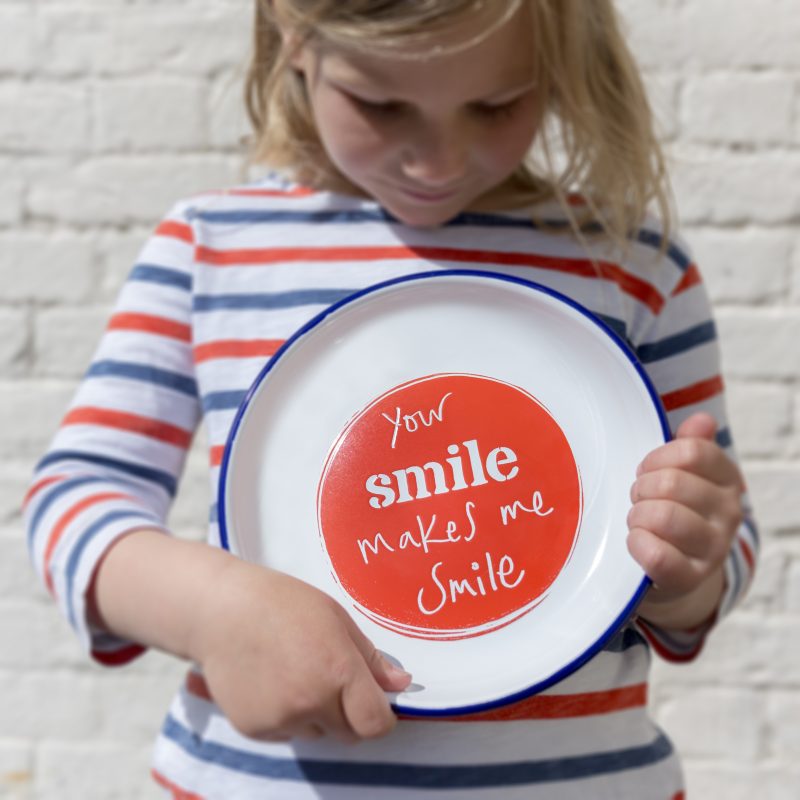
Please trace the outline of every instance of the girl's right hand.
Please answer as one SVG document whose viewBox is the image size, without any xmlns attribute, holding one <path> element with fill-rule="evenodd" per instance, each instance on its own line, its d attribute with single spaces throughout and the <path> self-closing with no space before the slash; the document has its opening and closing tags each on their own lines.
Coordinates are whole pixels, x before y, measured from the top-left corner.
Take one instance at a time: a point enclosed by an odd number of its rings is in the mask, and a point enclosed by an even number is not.
<svg viewBox="0 0 800 800">
<path fill-rule="evenodd" d="M 213 698 L 236 729 L 249 738 L 277 741 L 297 737 L 314 738 L 328 733 L 349 742 L 386 735 L 397 722 L 384 691 L 401 691 L 410 683 L 410 675 L 388 662 L 355 625 L 344 609 L 328 595 L 288 575 L 233 558 L 216 575 L 215 586 L 208 587 L 191 629 L 188 651 L 199 664 Z"/>
</svg>

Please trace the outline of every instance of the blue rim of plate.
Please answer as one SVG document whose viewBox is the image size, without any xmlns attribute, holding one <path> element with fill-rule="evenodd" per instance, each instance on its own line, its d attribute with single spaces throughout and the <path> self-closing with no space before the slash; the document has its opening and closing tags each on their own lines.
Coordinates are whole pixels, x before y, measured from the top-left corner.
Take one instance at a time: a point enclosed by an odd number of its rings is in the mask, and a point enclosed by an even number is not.
<svg viewBox="0 0 800 800">
<path fill-rule="evenodd" d="M 638 359 L 626 341 L 601 319 L 586 307 L 564 294 L 544 285 L 516 276 L 485 270 L 458 269 L 417 272 L 373 284 L 352 293 L 330 305 L 298 329 L 272 356 L 256 377 L 237 410 L 224 449 L 218 483 L 217 499 L 219 535 L 222 548 L 231 552 L 225 508 L 226 486 L 232 450 L 245 415 L 255 395 L 273 368 L 291 349 L 293 345 L 342 308 L 369 295 L 394 286 L 431 279 L 459 277 L 479 278 L 513 283 L 550 297 L 566 305 L 590 321 L 612 341 L 630 362 L 647 391 L 657 415 L 665 442 L 671 441 L 672 436 L 667 417 L 659 396 Z M 548 677 L 519 691 L 485 702 L 440 709 L 423 709 L 392 702 L 392 707 L 397 713 L 417 717 L 452 717 L 486 712 L 522 701 L 560 682 L 593 658 L 630 619 L 652 583 L 650 578 L 645 575 L 625 607 L 613 622 L 578 656 Z"/>
</svg>

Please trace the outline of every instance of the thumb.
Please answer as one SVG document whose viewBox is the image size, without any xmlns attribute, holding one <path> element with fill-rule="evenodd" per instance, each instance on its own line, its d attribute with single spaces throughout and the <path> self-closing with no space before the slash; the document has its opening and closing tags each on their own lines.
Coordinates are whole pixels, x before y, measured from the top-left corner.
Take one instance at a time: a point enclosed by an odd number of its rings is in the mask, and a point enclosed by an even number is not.
<svg viewBox="0 0 800 800">
<path fill-rule="evenodd" d="M 690 416 L 679 425 L 675 433 L 675 438 L 698 438 L 713 441 L 715 437 L 717 429 L 717 422 L 710 414 L 703 412 L 699 412 Z"/>
<path fill-rule="evenodd" d="M 379 686 L 385 691 L 398 692 L 407 688 L 411 681 L 412 676 L 400 666 L 394 663 L 378 650 L 373 647 L 371 656 L 367 660 L 368 665 Z"/>
<path fill-rule="evenodd" d="M 368 638 L 364 635 L 353 621 L 348 617 L 351 638 L 362 655 L 370 671 L 378 684 L 383 691 L 396 692 L 401 691 L 407 687 L 411 681 L 411 675 L 399 666 L 394 663 L 376 648 Z"/>
</svg>

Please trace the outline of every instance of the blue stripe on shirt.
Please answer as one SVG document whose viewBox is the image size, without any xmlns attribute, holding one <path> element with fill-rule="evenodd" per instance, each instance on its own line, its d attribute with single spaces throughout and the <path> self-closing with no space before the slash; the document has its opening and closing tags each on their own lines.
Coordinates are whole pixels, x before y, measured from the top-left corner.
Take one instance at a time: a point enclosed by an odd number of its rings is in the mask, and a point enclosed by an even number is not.
<svg viewBox="0 0 800 800">
<path fill-rule="evenodd" d="M 643 229 L 639 229 L 636 234 L 635 239 L 640 243 L 656 249 L 661 249 L 663 236 L 660 232 Z M 684 273 L 692 263 L 691 259 L 676 245 L 670 241 L 667 248 L 666 254 Z"/>
<path fill-rule="evenodd" d="M 102 482 L 106 480 L 100 477 L 83 475 L 78 477 L 61 481 L 47 488 L 46 494 L 38 504 L 28 527 L 28 550 L 32 552 L 33 543 L 41 519 L 54 502 L 64 495 L 76 488 L 91 483 Z"/>
<path fill-rule="evenodd" d="M 356 224 L 378 222 L 403 224 L 382 208 L 360 208 L 362 209 L 312 210 L 256 209 L 217 211 L 202 210 L 193 212 L 190 217 L 212 224 L 243 225 L 250 224 L 308 224 L 331 223 Z M 520 228 L 558 230 L 571 229 L 571 222 L 562 218 L 537 220 L 532 217 L 514 216 L 475 212 L 462 212 L 445 223 L 445 227 L 467 227 Z M 603 231 L 600 223 L 590 222 L 582 225 L 581 230 L 585 233 L 599 233 Z"/>
<path fill-rule="evenodd" d="M 730 556 L 727 561 L 730 566 L 730 571 L 732 580 L 732 584 L 729 590 L 731 596 L 738 597 L 742 586 L 742 571 L 739 562 L 742 557 L 736 546 L 731 548 Z"/>
<path fill-rule="evenodd" d="M 655 638 L 673 654 L 684 654 L 696 652 L 699 639 L 703 637 L 692 631 L 685 632 L 679 631 L 672 631 L 653 625 L 647 625 L 648 629 Z"/>
<path fill-rule="evenodd" d="M 661 733 L 648 745 L 601 753 L 552 759 L 482 764 L 442 765 L 365 762 L 346 763 L 330 760 L 281 758 L 245 751 L 199 739 L 170 715 L 162 728 L 162 734 L 196 759 L 247 774 L 266 778 L 323 784 L 403 788 L 429 788 L 438 789 L 499 787 L 573 780 L 641 768 L 657 763 L 671 756 L 673 751 L 671 743 Z"/>
<path fill-rule="evenodd" d="M 110 360 L 106 360 L 93 363 L 86 374 L 86 378 L 107 377 L 117 377 L 145 382 L 171 389 L 193 397 L 197 396 L 197 385 L 194 379 L 182 374 L 143 364 Z"/>
<path fill-rule="evenodd" d="M 628 626 L 618 632 L 606 645 L 603 649 L 608 652 L 618 653 L 626 651 L 631 648 L 637 646 L 647 646 L 647 642 L 644 636 L 632 626 Z"/>
<path fill-rule="evenodd" d="M 302 211 L 297 210 L 246 209 L 246 210 L 212 211 L 204 210 L 193 213 L 192 217 L 211 224 L 245 225 L 250 224 L 296 224 L 349 223 L 393 222 L 393 218 L 381 209 L 346 209 L 321 211 L 317 210 Z"/>
<path fill-rule="evenodd" d="M 654 342 L 640 345 L 636 350 L 637 356 L 642 363 L 651 363 L 655 361 L 681 354 L 693 348 L 716 340 L 716 328 L 713 321 L 709 321 Z"/>
<path fill-rule="evenodd" d="M 751 518 L 744 518 L 743 525 L 750 531 L 752 538 L 753 542 L 757 548 L 760 546 L 760 536 L 757 528 L 754 522 Z"/>
<path fill-rule="evenodd" d="M 627 342 L 627 332 L 625 322 L 622 320 L 599 313 L 595 313 L 594 316 L 603 322 L 608 327 L 619 337 L 624 341 Z"/>
<path fill-rule="evenodd" d="M 56 450 L 45 456 L 36 467 L 37 471 L 49 465 L 64 461 L 82 461 L 90 464 L 112 469 L 138 479 L 142 479 L 158 486 L 165 490 L 171 498 L 175 495 L 177 488 L 177 481 L 171 474 L 154 468 L 97 454 L 80 451 L 66 451 Z M 105 480 L 112 480 L 118 476 L 106 476 Z"/>
<path fill-rule="evenodd" d="M 729 428 L 725 427 L 717 431 L 715 438 L 717 445 L 725 450 L 733 445 L 731 433 Z"/>
<path fill-rule="evenodd" d="M 358 224 L 379 222 L 403 224 L 382 208 L 363 208 L 361 209 L 316 210 L 251 209 L 243 210 L 211 211 L 205 210 L 194 212 L 191 217 L 211 224 L 234 225 L 261 224 L 314 224 L 325 223 Z M 569 221 L 562 219 L 542 219 L 541 224 L 532 218 L 520 216 L 506 216 L 488 213 L 470 212 L 462 212 L 445 223 L 445 227 L 473 227 L 546 229 L 565 230 L 571 227 Z M 585 233 L 599 233 L 602 229 L 598 223 L 588 223 L 581 228 Z"/>
<path fill-rule="evenodd" d="M 204 395 L 201 401 L 203 410 L 205 412 L 237 409 L 240 406 L 247 394 L 247 390 L 233 390 L 229 391 L 212 392 Z"/>
<path fill-rule="evenodd" d="M 75 577 L 80 559 L 89 542 L 107 526 L 116 521 L 127 518 L 141 520 L 145 518 L 152 519 L 154 524 L 159 524 L 155 518 L 136 510 L 116 510 L 108 513 L 99 518 L 84 530 L 79 539 L 73 546 L 65 567 L 66 587 L 67 611 L 68 619 L 73 628 L 77 629 L 77 621 L 75 617 L 74 601 L 73 594 Z"/>
<path fill-rule="evenodd" d="M 330 305 L 337 302 L 354 293 L 356 289 L 308 289 L 266 294 L 260 293 L 209 295 L 198 295 L 194 297 L 193 307 L 194 311 L 203 312 L 222 310 L 251 310 L 282 309 L 308 305 Z"/>
<path fill-rule="evenodd" d="M 130 273 L 128 280 L 134 281 L 149 282 L 181 289 L 187 291 L 191 291 L 192 287 L 192 279 L 191 275 L 180 271 L 155 265 L 145 264 L 137 264 Z"/>
</svg>

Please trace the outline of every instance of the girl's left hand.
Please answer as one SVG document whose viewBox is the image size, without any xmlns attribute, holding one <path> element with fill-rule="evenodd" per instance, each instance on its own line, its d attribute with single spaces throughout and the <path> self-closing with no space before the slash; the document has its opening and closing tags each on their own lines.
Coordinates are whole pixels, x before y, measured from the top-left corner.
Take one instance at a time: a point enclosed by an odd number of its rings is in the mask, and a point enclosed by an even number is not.
<svg viewBox="0 0 800 800">
<path fill-rule="evenodd" d="M 698 413 L 686 419 L 678 428 L 674 439 L 648 454 L 637 469 L 637 477 L 631 489 L 632 507 L 628 516 L 628 549 L 654 583 L 639 610 L 640 615 L 653 622 L 671 627 L 690 627 L 708 619 L 715 611 L 724 587 L 723 567 L 737 529 L 742 521 L 742 498 L 744 482 L 738 467 L 715 442 L 716 422 L 708 413 Z"/>
</svg>

